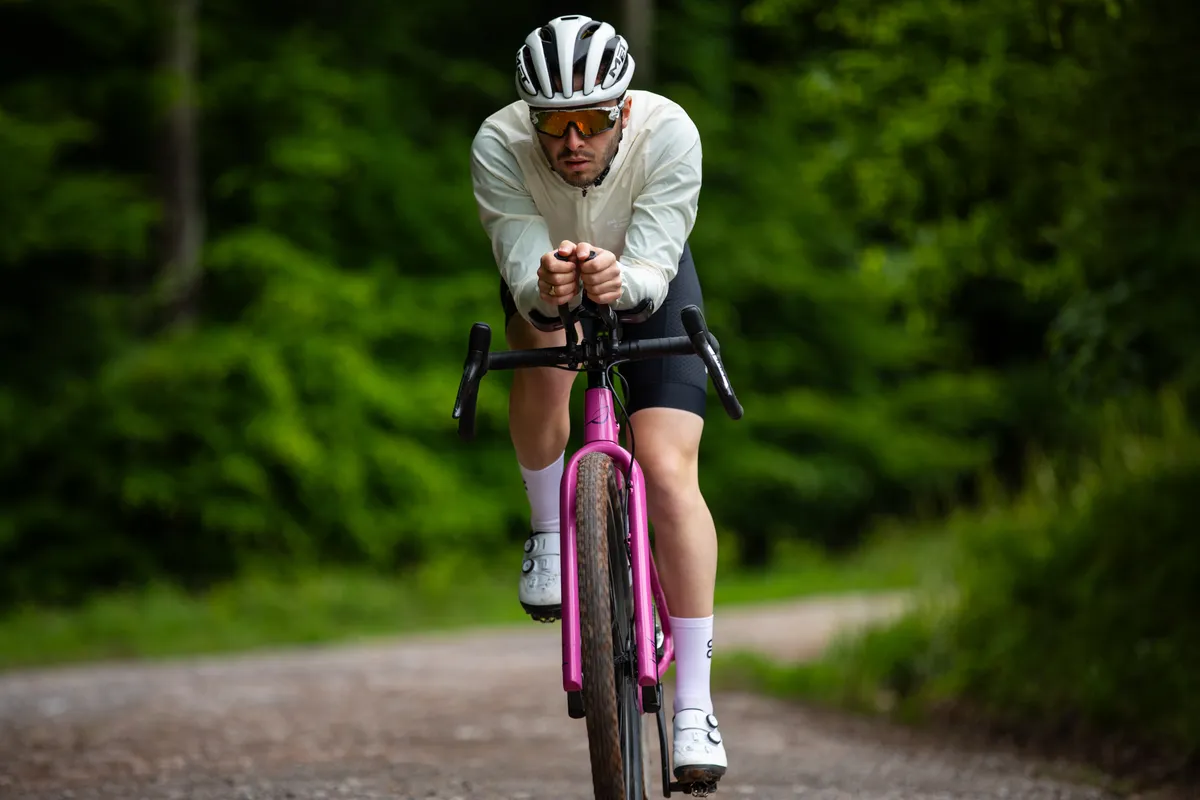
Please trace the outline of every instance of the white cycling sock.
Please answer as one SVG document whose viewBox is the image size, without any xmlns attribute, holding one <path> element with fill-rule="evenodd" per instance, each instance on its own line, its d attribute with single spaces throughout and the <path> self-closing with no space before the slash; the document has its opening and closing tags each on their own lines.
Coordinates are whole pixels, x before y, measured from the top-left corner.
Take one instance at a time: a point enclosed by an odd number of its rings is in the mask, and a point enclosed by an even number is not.
<svg viewBox="0 0 1200 800">
<path fill-rule="evenodd" d="M 559 510 L 560 484 L 564 469 L 565 451 L 554 462 L 542 469 L 534 471 L 519 464 L 521 473 L 531 510 L 531 527 L 534 532 L 551 532 L 556 533 L 560 531 L 560 517 Z"/>
<path fill-rule="evenodd" d="M 703 709 L 707 714 L 713 711 L 710 690 L 710 681 L 713 638 L 713 616 L 698 618 L 678 618 L 670 615 L 669 620 L 674 642 L 675 656 L 675 686 L 674 709 L 676 713 L 687 708 Z"/>
</svg>

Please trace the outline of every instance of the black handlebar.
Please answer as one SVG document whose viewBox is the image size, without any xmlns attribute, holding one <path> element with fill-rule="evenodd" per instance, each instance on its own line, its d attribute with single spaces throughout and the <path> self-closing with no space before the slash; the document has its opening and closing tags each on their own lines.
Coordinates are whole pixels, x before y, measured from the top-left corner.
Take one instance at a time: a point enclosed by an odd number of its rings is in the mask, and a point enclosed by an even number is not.
<svg viewBox="0 0 1200 800">
<path fill-rule="evenodd" d="M 489 361 L 488 352 L 490 347 L 491 333 L 490 327 L 483 323 L 475 323 L 472 327 L 469 338 L 468 353 L 453 412 L 453 418 L 460 420 L 459 429 L 460 437 L 469 440 L 474 438 L 477 399 L 479 382 L 489 369 Z"/>
<path fill-rule="evenodd" d="M 690 305 L 681 310 L 681 320 L 695 351 L 703 361 L 720 399 L 728 415 L 735 421 L 743 416 L 743 409 L 734 392 L 725 369 L 718 355 L 718 347 L 714 346 L 715 338 L 709 332 L 700 309 L 694 305 Z"/>
<path fill-rule="evenodd" d="M 708 329 L 702 313 L 696 305 L 690 305 L 681 310 L 681 320 L 687 335 L 625 342 L 617 338 L 588 340 L 581 343 L 575 341 L 575 315 L 562 303 L 560 312 L 567 337 L 567 346 L 505 351 L 490 353 L 491 329 L 484 323 L 475 323 L 471 329 L 467 354 L 452 416 L 459 421 L 459 437 L 469 441 L 475 437 L 476 405 L 479 383 L 489 370 L 562 366 L 588 370 L 603 370 L 614 362 L 671 356 L 696 354 L 701 358 L 727 414 L 736 421 L 744 415 L 719 355 L 720 344 Z M 584 297 L 584 306 L 590 309 L 612 311 L 610 306 L 597 306 Z M 602 324 L 617 319 L 602 312 L 595 316 Z"/>
</svg>

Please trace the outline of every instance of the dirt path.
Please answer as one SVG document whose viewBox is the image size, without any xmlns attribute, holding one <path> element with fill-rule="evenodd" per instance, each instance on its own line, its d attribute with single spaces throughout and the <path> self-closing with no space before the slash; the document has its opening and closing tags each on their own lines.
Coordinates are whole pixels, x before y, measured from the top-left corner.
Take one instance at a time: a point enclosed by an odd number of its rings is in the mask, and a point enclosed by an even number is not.
<svg viewBox="0 0 1200 800">
<path fill-rule="evenodd" d="M 366 798 L 465 800 L 590 800 L 584 723 L 568 719 L 560 682 L 558 628 L 530 624 L 511 629 L 420 637 L 367 645 L 149 665 L 112 665 L 0 675 L 0 798 L 161 800 Z M 731 757 L 731 769 L 716 797 L 857 799 L 1009 798 L 1013 800 L 1105 798 L 1104 792 L 1039 778 L 1033 766 L 1004 755 L 956 750 L 886 726 L 809 711 L 747 694 L 725 693 L 714 698 Z M 874 600 L 821 600 L 718 613 L 717 645 L 724 651 L 750 646 L 789 658 L 815 654 L 834 630 L 899 608 L 897 597 Z"/>
</svg>

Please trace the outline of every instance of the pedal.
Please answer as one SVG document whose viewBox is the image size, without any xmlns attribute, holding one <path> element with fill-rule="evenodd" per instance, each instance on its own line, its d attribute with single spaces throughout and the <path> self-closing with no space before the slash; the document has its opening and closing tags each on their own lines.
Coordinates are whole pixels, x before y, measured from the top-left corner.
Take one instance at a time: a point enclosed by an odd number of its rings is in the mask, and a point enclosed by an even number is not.
<svg viewBox="0 0 1200 800">
<path fill-rule="evenodd" d="M 718 786 L 718 782 L 713 780 L 707 780 L 688 783 L 682 783 L 677 781 L 670 783 L 670 791 L 672 794 L 677 793 L 689 795 L 693 797 L 706 797 L 717 792 Z"/>
<path fill-rule="evenodd" d="M 706 797 L 717 792 L 718 783 L 725 773 L 724 768 L 714 766 L 706 767 L 698 766 L 680 770 L 675 781 L 670 784 L 670 791 L 697 797 Z"/>
</svg>

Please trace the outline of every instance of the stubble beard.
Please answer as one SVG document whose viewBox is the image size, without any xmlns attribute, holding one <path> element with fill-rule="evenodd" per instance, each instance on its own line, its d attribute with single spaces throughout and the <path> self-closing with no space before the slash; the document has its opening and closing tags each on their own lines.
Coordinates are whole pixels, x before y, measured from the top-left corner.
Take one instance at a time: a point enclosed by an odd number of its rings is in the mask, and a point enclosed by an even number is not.
<svg viewBox="0 0 1200 800">
<path fill-rule="evenodd" d="M 543 146 L 543 151 L 552 170 L 571 186 L 582 189 L 591 186 L 611 161 L 619 148 L 623 134 L 623 130 L 612 138 L 602 156 L 597 159 L 593 158 L 592 170 L 584 175 L 565 173 L 559 169 L 558 160 L 572 155 L 565 148 L 559 151 L 556 157 L 552 157 Z M 590 157 L 588 153 L 584 150 L 583 155 Z"/>
</svg>

